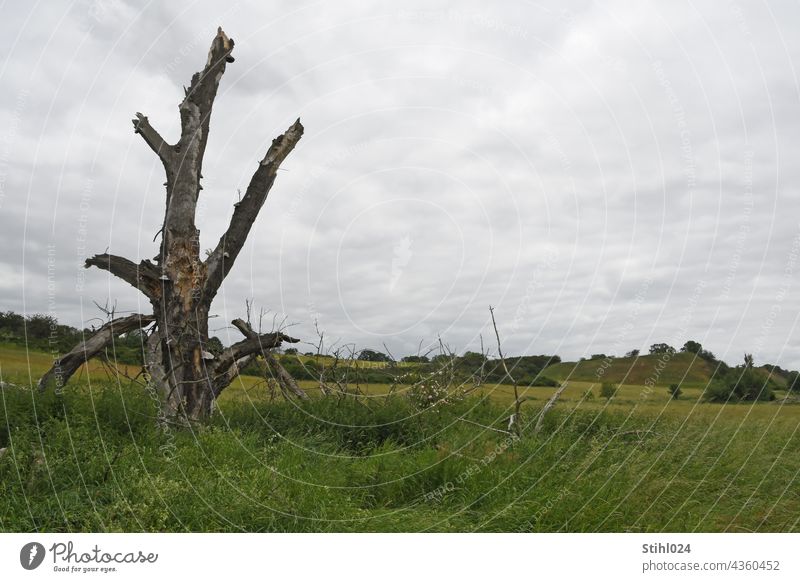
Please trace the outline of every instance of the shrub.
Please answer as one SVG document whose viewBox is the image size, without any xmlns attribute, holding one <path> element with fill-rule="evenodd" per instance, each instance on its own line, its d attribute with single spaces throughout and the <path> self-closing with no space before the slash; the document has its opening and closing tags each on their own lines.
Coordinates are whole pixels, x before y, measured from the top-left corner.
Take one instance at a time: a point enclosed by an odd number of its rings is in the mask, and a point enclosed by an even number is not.
<svg viewBox="0 0 800 582">
<path fill-rule="evenodd" d="M 761 374 L 757 373 L 753 366 L 752 355 L 746 354 L 744 364 L 728 370 L 716 380 L 706 389 L 705 396 L 707 400 L 716 402 L 737 401 L 766 401 L 775 399 L 772 380 L 765 377 Z"/>
<path fill-rule="evenodd" d="M 536 376 L 532 381 L 530 385 L 531 386 L 555 387 L 559 387 L 561 384 L 557 381 L 545 376 Z"/>
<path fill-rule="evenodd" d="M 668 391 L 672 399 L 679 399 L 682 393 L 682 391 L 679 384 L 674 383 L 669 386 Z"/>
<path fill-rule="evenodd" d="M 723 378 L 719 380 L 714 380 L 708 384 L 703 394 L 704 398 L 708 401 L 713 402 L 726 402 L 734 398 L 728 385 Z"/>
<path fill-rule="evenodd" d="M 617 391 L 617 386 L 613 384 L 608 382 L 601 383 L 600 396 L 601 397 L 607 400 L 609 400 L 615 396 Z"/>
<path fill-rule="evenodd" d="M 414 407 L 419 410 L 425 410 L 444 406 L 458 402 L 463 399 L 463 392 L 459 389 L 450 385 L 450 383 L 440 374 L 433 373 L 413 384 L 408 390 L 407 395 L 409 400 Z"/>
</svg>

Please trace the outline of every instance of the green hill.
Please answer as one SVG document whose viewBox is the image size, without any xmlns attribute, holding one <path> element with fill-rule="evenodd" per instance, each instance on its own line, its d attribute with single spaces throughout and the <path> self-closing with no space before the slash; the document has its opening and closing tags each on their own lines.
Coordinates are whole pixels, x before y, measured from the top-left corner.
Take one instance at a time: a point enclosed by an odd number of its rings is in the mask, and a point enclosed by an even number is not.
<svg viewBox="0 0 800 582">
<path fill-rule="evenodd" d="M 666 354 L 644 355 L 636 357 L 604 358 L 589 359 L 576 362 L 562 362 L 548 366 L 543 370 L 542 375 L 561 382 L 569 380 L 579 382 L 608 382 L 620 384 L 643 385 L 650 379 L 657 385 L 668 385 L 674 383 L 690 386 L 701 387 L 706 385 L 711 381 L 716 364 L 691 353 L 679 352 L 668 356 Z M 755 368 L 755 372 L 763 374 L 764 382 L 770 382 L 775 389 L 786 389 L 788 372 L 767 365 Z"/>
<path fill-rule="evenodd" d="M 646 384 L 648 379 L 658 385 L 668 385 L 673 383 L 703 385 L 709 382 L 713 373 L 713 364 L 690 353 L 675 353 L 671 355 L 666 354 L 646 355 L 642 356 L 584 360 L 577 362 L 564 362 L 548 366 L 541 374 L 560 381 L 605 382 L 640 385 Z"/>
</svg>

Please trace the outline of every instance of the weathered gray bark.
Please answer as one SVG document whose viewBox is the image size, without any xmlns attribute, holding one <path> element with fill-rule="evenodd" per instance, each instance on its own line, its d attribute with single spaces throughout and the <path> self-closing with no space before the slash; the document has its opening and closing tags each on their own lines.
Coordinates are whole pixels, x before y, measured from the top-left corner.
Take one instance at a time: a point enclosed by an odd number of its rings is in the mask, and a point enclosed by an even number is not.
<svg viewBox="0 0 800 582">
<path fill-rule="evenodd" d="M 154 316 L 137 314 L 113 320 L 103 326 L 91 336 L 83 341 L 69 352 L 55 361 L 51 369 L 40 378 L 38 386 L 41 391 L 51 387 L 62 388 L 68 379 L 87 361 L 101 352 L 112 343 L 114 338 L 128 332 L 145 327 L 155 320 Z"/>
<path fill-rule="evenodd" d="M 308 396 L 298 385 L 294 379 L 273 354 L 269 350 L 269 346 L 265 344 L 265 348 L 261 352 L 266 363 L 267 372 L 273 374 L 277 380 L 284 394 L 292 395 L 304 400 L 309 400 Z M 247 323 L 240 319 L 235 319 L 232 323 L 248 340 L 257 342 L 263 345 L 263 336 L 259 336 Z M 293 338 L 285 338 L 284 341 L 293 342 L 299 341 Z"/>
<path fill-rule="evenodd" d="M 239 254 L 275 180 L 278 168 L 302 137 L 303 127 L 298 118 L 286 132 L 275 139 L 256 169 L 244 196 L 235 206 L 229 226 L 208 258 L 203 261 L 200 256 L 199 233 L 195 224 L 195 213 L 201 187 L 203 158 L 208 138 L 212 109 L 220 81 L 228 63 L 232 61 L 233 42 L 220 28 L 211 45 L 206 64 L 202 71 L 195 73 L 180 105 L 181 135 L 176 144 L 169 144 L 153 127 L 146 116 L 138 112 L 132 121 L 135 131 L 160 158 L 166 173 L 166 203 L 160 251 L 153 261 L 145 260 L 138 263 L 113 255 L 103 254 L 87 259 L 86 265 L 104 269 L 140 290 L 151 301 L 156 326 L 148 341 L 145 364 L 151 383 L 161 395 L 166 412 L 197 420 L 208 414 L 214 400 L 253 356 L 277 347 L 284 341 L 298 341 L 279 333 L 256 335 L 233 345 L 215 359 L 208 351 L 208 317 L 212 301 Z M 93 347 L 108 345 L 114 333 L 105 333 L 89 340 Z M 62 384 L 69 378 L 61 367 Z M 42 379 L 48 379 L 56 373 L 52 369 Z"/>
</svg>

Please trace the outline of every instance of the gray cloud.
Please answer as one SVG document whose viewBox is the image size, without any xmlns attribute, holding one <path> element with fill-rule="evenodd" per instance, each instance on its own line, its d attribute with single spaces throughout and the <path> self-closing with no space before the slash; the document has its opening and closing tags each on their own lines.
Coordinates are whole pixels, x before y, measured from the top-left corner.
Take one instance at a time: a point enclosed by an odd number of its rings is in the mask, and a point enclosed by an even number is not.
<svg viewBox="0 0 800 582">
<path fill-rule="evenodd" d="M 241 314 L 246 296 L 296 325 L 293 333 L 312 340 L 314 317 L 330 337 L 374 348 L 386 343 L 396 355 L 415 352 L 421 339 L 431 343 L 439 333 L 456 349 L 474 349 L 489 330 L 487 305 L 495 305 L 509 353 L 558 353 L 566 358 L 696 338 L 719 355 L 735 362 L 746 349 L 758 359 L 797 368 L 798 200 L 800 141 L 797 6 L 787 1 L 762 5 L 587 3 L 511 3 L 490 8 L 479 2 L 359 2 L 181 3 L 139 5 L 119 0 L 92 0 L 63 8 L 5 7 L 0 25 L 0 80 L 0 302 L 6 310 L 46 311 L 52 297 L 59 318 L 76 326 L 99 314 L 91 301 L 116 300 L 119 309 L 147 309 L 141 296 L 101 272 L 82 270 L 82 256 L 106 250 L 136 258 L 152 256 L 164 206 L 161 165 L 130 129 L 132 113 L 142 110 L 169 140 L 178 133 L 177 104 L 192 73 L 203 64 L 208 44 L 218 24 L 236 39 L 236 61 L 225 74 L 213 118 L 200 215 L 201 245 L 211 248 L 224 230 L 234 202 L 270 141 L 300 115 L 308 131 L 284 167 L 246 248 L 215 303 L 217 332 L 227 341 L 237 337 L 224 323 Z M 636 325 L 621 338 L 620 331 L 632 317 Z M 48 296 L 48 274 L 55 282 L 54 297 Z"/>
</svg>

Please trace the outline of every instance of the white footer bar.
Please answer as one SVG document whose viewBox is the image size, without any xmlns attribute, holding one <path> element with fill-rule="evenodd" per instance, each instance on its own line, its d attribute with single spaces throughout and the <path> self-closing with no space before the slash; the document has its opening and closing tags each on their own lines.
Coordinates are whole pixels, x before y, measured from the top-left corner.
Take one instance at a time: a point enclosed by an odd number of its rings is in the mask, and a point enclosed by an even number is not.
<svg viewBox="0 0 800 582">
<path fill-rule="evenodd" d="M 174 577 L 187 581 L 247 579 L 341 581 L 377 580 L 381 582 L 427 580 L 489 581 L 573 579 L 600 580 L 800 580 L 800 535 L 796 534 L 0 534 L 0 580 L 165 580 Z"/>
</svg>

